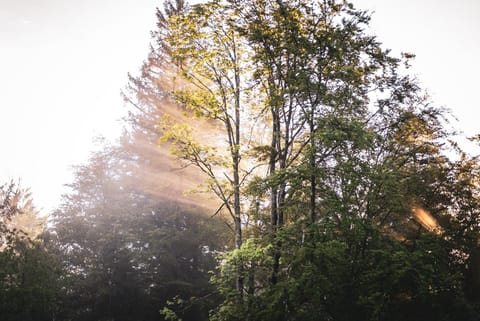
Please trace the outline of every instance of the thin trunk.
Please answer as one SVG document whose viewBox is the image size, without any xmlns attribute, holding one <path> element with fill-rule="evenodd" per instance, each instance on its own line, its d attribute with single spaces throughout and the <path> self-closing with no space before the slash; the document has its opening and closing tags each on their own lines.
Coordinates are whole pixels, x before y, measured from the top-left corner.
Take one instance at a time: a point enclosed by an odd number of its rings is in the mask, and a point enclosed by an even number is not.
<svg viewBox="0 0 480 321">
<path fill-rule="evenodd" d="M 272 284 L 277 284 L 277 276 L 279 269 L 279 261 L 280 257 L 279 250 L 276 243 L 276 232 L 278 228 L 278 220 L 279 218 L 278 213 L 279 207 L 278 200 L 278 196 L 279 188 L 278 184 L 272 184 L 271 191 L 271 228 L 274 245 L 273 254 L 273 259 L 272 274 L 270 280 Z M 271 149 L 269 164 L 270 175 L 272 176 L 276 173 L 276 169 L 277 159 L 279 155 L 278 146 L 280 138 L 279 116 L 278 109 L 275 105 L 271 110 L 272 114 L 273 130 L 272 134 Z"/>
<path fill-rule="evenodd" d="M 273 176 L 276 172 L 276 167 L 278 155 L 277 145 L 278 146 L 280 128 L 278 127 L 279 119 L 278 111 L 276 107 L 272 107 L 273 128 L 271 145 L 271 149 L 269 163 L 269 168 L 270 176 Z M 271 229 L 273 233 L 277 230 L 278 220 L 278 184 L 272 184 L 271 191 Z"/>
<path fill-rule="evenodd" d="M 314 223 L 316 219 L 316 184 L 315 165 L 316 167 L 315 160 L 315 156 L 316 152 L 314 132 L 314 108 L 312 107 L 309 123 L 310 127 L 310 143 L 311 147 L 310 156 L 310 217 L 309 215 L 310 220 L 310 224 Z"/>
<path fill-rule="evenodd" d="M 242 245 L 242 231 L 240 197 L 240 190 L 239 167 L 239 152 L 237 147 L 235 145 L 233 171 L 233 177 L 234 187 L 233 185 L 234 193 L 234 218 L 235 240 L 235 248 L 240 249 Z M 243 294 L 243 277 L 241 276 L 243 273 L 243 269 L 241 263 L 238 267 L 238 276 L 236 282 L 236 287 L 242 297 Z"/>
<path fill-rule="evenodd" d="M 235 231 L 235 245 L 236 249 L 240 249 L 242 245 L 242 228 L 241 215 L 240 192 L 240 177 L 239 173 L 240 167 L 240 142 L 241 138 L 240 131 L 241 122 L 240 109 L 240 72 L 237 66 L 235 68 L 235 113 L 235 123 L 234 144 L 232 152 L 233 160 L 233 177 L 234 209 Z M 236 285 L 241 297 L 243 297 L 244 281 L 242 276 L 243 272 L 242 263 L 238 267 L 238 276 L 236 281 Z M 235 46 L 234 47 L 234 55 L 235 63 L 237 60 Z"/>
</svg>

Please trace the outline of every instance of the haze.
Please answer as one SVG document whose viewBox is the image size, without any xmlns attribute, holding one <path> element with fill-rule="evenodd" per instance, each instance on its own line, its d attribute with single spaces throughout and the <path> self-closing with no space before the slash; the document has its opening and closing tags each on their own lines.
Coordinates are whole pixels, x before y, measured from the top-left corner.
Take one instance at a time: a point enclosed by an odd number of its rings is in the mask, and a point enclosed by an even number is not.
<svg viewBox="0 0 480 321">
<path fill-rule="evenodd" d="M 36 204 L 41 209 L 48 210 L 54 207 L 71 176 L 70 166 L 82 162 L 93 148 L 92 139 L 99 134 L 113 139 L 119 135 L 121 127 L 118 120 L 126 113 L 119 92 L 127 84 L 127 73 L 137 71 L 147 54 L 150 37 L 149 31 L 155 28 L 155 7 L 161 5 L 160 1 L 148 0 L 97 1 L 51 0 L 0 0 L 0 134 L 2 145 L 0 180 L 21 179 L 23 187 L 31 187 Z M 476 75 L 480 74 L 480 66 L 476 61 L 479 55 L 480 5 L 476 0 L 448 1 L 401 1 L 361 0 L 355 2 L 358 7 L 375 11 L 371 25 L 374 32 L 385 45 L 397 52 L 403 51 L 415 53 L 417 57 L 411 70 L 418 76 L 437 104 L 449 107 L 460 120 L 455 125 L 469 135 L 476 133 Z"/>
</svg>

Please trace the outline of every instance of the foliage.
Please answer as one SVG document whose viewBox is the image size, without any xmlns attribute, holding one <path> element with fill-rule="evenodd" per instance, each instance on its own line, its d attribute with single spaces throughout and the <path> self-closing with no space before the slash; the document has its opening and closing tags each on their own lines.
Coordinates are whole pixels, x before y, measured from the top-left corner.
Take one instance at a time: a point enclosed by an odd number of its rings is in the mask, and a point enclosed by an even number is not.
<svg viewBox="0 0 480 321">
<path fill-rule="evenodd" d="M 143 68 L 149 72 L 133 82 L 140 103 L 162 114 L 164 141 L 169 141 L 177 158 L 198 167 L 205 173 L 211 188 L 233 219 L 237 249 L 220 256 L 217 272 L 212 280 L 224 297 L 224 303 L 211 313 L 214 320 L 398 320 L 403 319 L 474 320 L 478 277 L 474 270 L 478 260 L 478 160 L 465 154 L 453 142 L 453 133 L 446 128 L 446 111 L 433 106 L 414 79 L 401 73 L 413 55 L 392 56 L 375 37 L 367 33 L 370 16 L 347 1 L 213 1 L 184 8 L 163 19 L 156 39 L 162 50 L 153 50 L 151 56 L 162 59 L 149 61 Z M 206 118 L 213 126 L 202 129 L 228 144 L 201 144 L 194 140 L 199 135 L 191 126 L 196 117 Z M 160 91 L 185 114 L 166 126 L 168 109 L 162 101 L 144 100 Z M 159 86 L 151 67 L 163 65 L 163 74 L 175 80 L 175 86 Z M 247 174 L 241 179 L 232 179 L 243 170 Z M 248 115 L 256 119 L 255 123 L 244 122 Z M 248 98 L 255 104 L 238 104 Z M 453 151 L 459 160 L 445 156 Z M 150 87 L 138 86 L 143 78 Z M 252 170 L 242 168 L 243 160 Z M 247 132 L 256 133 L 244 139 Z"/>
<path fill-rule="evenodd" d="M 47 250 L 42 235 L 37 237 L 38 231 L 44 229 L 43 220 L 37 218 L 32 199 L 28 191 L 20 188 L 18 184 L 11 182 L 0 187 L 0 314 L 3 320 L 9 321 L 22 320 L 53 320 L 58 307 L 58 283 L 59 273 L 55 259 Z"/>
<path fill-rule="evenodd" d="M 333 320 L 343 321 L 452 320 L 477 320 L 480 312 L 480 158 L 466 154 L 455 142 L 455 132 L 449 128 L 447 110 L 435 107 L 406 69 L 412 54 L 395 57 L 367 32 L 371 16 L 347 1 L 275 0 L 217 0 L 191 5 L 181 0 L 169 1 L 157 13 L 159 29 L 152 33 L 154 42 L 140 77 L 131 77 L 125 99 L 134 107 L 119 146 L 105 146 L 77 169 L 71 187 L 53 216 L 52 228 L 37 241 L 15 226 L 30 214 L 32 225 L 38 224 L 29 196 L 14 184 L 0 186 L 0 314 L 7 320 L 145 320 L 284 321 Z M 196 194 L 189 202 L 182 192 L 202 183 L 207 195 Z M 227 237 L 227 225 L 234 237 Z"/>
<path fill-rule="evenodd" d="M 214 291 L 210 285 L 208 271 L 214 268 L 213 254 L 222 244 L 223 224 L 219 221 L 205 216 L 200 209 L 172 200 L 154 197 L 130 185 L 133 173 L 128 171 L 128 158 L 124 158 L 128 152 L 117 147 L 107 147 L 92 155 L 89 163 L 78 167 L 75 180 L 71 185 L 72 191 L 64 196 L 63 203 L 54 214 L 53 246 L 65 272 L 65 288 L 59 317 L 65 320 L 152 320 L 160 318 L 159 312 L 175 295 L 185 299 L 185 304 L 171 308 L 184 320 L 207 320 L 209 307 L 215 300 Z M 134 162 L 140 161 L 140 155 Z"/>
</svg>

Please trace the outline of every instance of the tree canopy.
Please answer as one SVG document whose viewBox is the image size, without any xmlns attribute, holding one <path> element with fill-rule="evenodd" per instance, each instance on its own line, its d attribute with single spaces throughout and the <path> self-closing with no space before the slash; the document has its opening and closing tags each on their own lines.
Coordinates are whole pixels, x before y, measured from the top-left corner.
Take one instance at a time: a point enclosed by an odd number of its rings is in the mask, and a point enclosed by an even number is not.
<svg viewBox="0 0 480 321">
<path fill-rule="evenodd" d="M 392 55 L 369 30 L 371 15 L 345 0 L 305 0 L 216 0 L 195 4 L 169 0 L 157 12 L 158 21 L 149 54 L 138 76 L 131 76 L 123 96 L 130 107 L 123 134 L 117 144 L 105 144 L 77 168 L 69 189 L 47 223 L 37 218 L 29 195 L 15 184 L 0 185 L 0 315 L 7 320 L 61 320 L 82 321 L 111 320 L 314 321 L 479 320 L 480 306 L 480 163 L 478 157 L 467 154 L 456 142 L 456 131 L 449 123 L 450 112 L 435 105 L 407 69 L 414 54 Z"/>
<path fill-rule="evenodd" d="M 238 1 L 230 0 L 187 5 L 179 1 L 163 14 L 149 60 L 144 63 L 142 76 L 131 82 L 140 108 L 158 109 L 162 115 L 159 130 L 179 161 L 203 171 L 211 189 L 220 199 L 223 208 L 230 214 L 237 248 L 223 255 L 213 280 L 226 300 L 211 314 L 214 320 L 353 320 L 440 319 L 473 318 L 476 304 L 473 282 L 478 238 L 477 214 L 477 158 L 468 156 L 455 145 L 454 131 L 449 128 L 447 111 L 434 106 L 415 79 L 408 75 L 408 61 L 415 56 L 407 53 L 395 58 L 368 30 L 370 15 L 347 1 Z M 169 101 L 169 106 L 146 98 L 153 95 Z M 217 140 L 195 139 L 206 135 L 206 131 Z M 194 127 L 204 120 L 212 127 Z M 180 111 L 184 118 L 174 117 Z"/>
</svg>

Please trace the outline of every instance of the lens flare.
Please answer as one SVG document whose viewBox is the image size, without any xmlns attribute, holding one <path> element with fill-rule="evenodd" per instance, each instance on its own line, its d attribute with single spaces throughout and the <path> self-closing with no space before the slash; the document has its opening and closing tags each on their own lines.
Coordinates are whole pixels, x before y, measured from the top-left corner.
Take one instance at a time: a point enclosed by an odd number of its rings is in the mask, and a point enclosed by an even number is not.
<svg viewBox="0 0 480 321">
<path fill-rule="evenodd" d="M 422 225 L 425 229 L 438 235 L 442 233 L 442 230 L 437 220 L 426 210 L 420 207 L 413 207 L 412 210 L 413 215 L 416 221 Z"/>
</svg>

